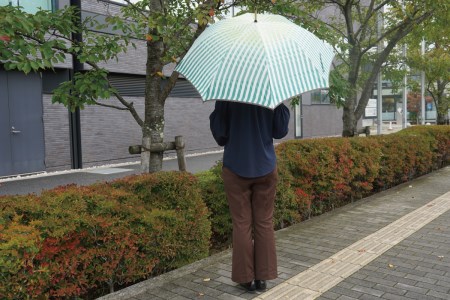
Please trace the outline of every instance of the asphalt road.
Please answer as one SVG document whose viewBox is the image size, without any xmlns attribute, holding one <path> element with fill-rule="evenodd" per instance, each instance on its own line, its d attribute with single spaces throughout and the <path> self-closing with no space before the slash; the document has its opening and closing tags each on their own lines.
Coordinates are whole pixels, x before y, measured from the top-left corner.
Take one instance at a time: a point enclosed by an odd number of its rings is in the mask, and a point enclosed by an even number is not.
<svg viewBox="0 0 450 300">
<path fill-rule="evenodd" d="M 69 184 L 86 185 L 101 181 L 109 181 L 127 176 L 132 174 L 136 174 L 140 173 L 140 164 L 134 164 L 132 165 L 110 166 L 106 167 L 90 168 L 78 170 L 71 170 L 59 172 L 41 174 L 16 178 L 8 178 L 0 179 L 0 195 L 28 194 L 33 193 L 39 194 L 43 190 L 51 189 L 52 188 Z M 187 171 L 191 173 L 195 173 L 209 169 L 216 164 L 217 161 L 221 159 L 223 154 L 220 152 L 218 153 L 206 154 L 195 156 L 186 157 Z M 163 170 L 178 170 L 178 163 L 176 158 L 163 161 Z"/>
</svg>

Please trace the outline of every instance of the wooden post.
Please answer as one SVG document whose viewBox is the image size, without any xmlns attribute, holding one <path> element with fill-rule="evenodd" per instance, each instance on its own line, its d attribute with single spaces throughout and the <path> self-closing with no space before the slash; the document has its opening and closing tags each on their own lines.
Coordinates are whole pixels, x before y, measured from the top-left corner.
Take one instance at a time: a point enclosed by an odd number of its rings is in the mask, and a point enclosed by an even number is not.
<svg viewBox="0 0 450 300">
<path fill-rule="evenodd" d="M 186 171 L 186 163 L 184 150 L 185 144 L 182 136 L 175 136 L 175 142 L 168 142 L 151 144 L 150 137 L 142 139 L 143 145 L 135 145 L 129 146 L 129 154 L 141 154 L 141 172 L 148 172 L 149 168 L 149 161 L 151 153 L 159 152 L 163 152 L 167 150 L 176 150 L 177 154 L 179 170 L 182 171 Z"/>
<path fill-rule="evenodd" d="M 179 169 L 181 171 L 186 171 L 186 163 L 184 150 L 185 146 L 185 144 L 182 136 L 176 136 L 175 139 L 175 143 L 178 161 Z"/>
<path fill-rule="evenodd" d="M 143 137 L 142 142 L 142 149 L 143 147 L 141 154 L 141 170 L 143 173 L 147 173 L 149 172 L 150 164 L 150 159 L 151 151 L 150 153 L 151 143 L 151 138 L 149 137 Z"/>
</svg>

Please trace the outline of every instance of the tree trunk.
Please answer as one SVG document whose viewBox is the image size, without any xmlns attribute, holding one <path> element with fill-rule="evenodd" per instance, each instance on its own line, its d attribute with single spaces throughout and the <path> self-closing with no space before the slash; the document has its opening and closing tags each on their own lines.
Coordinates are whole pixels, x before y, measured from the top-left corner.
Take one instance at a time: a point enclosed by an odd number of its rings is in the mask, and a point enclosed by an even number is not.
<svg viewBox="0 0 450 300">
<path fill-rule="evenodd" d="M 448 124 L 448 112 L 450 108 L 450 106 L 447 99 L 445 99 L 445 95 L 442 95 L 442 96 L 436 104 L 437 119 L 436 121 L 438 125 L 444 125 Z"/>
<path fill-rule="evenodd" d="M 353 137 L 356 130 L 357 122 L 357 120 L 355 120 L 355 116 L 353 110 L 346 106 L 344 106 L 343 110 L 343 114 L 342 118 L 343 122 L 343 129 L 342 136 L 345 137 Z"/>
<path fill-rule="evenodd" d="M 449 83 L 450 82 L 446 81 L 437 80 L 436 85 L 436 87 L 435 96 L 434 96 L 437 115 L 437 118 L 436 123 L 439 125 L 444 125 L 447 123 L 448 111 L 450 107 L 448 98 L 447 100 L 446 98 L 445 91 L 446 91 L 446 87 Z"/>
<path fill-rule="evenodd" d="M 145 117 L 144 124 L 142 128 L 143 141 L 143 146 L 149 143 L 162 143 L 164 136 L 164 106 L 165 100 L 162 96 L 161 81 L 161 77 L 163 66 L 162 61 L 164 45 L 161 40 L 155 41 L 147 41 L 146 85 L 145 88 Z M 141 157 L 141 166 L 142 172 L 148 172 L 150 173 L 160 171 L 162 168 L 163 152 L 151 153 L 149 149 L 144 148 Z M 160 1 L 152 1 L 152 7 L 156 10 L 161 10 Z M 148 34 L 157 34 L 155 29 Z"/>
<path fill-rule="evenodd" d="M 437 117 L 436 124 L 439 125 L 445 125 L 446 123 L 446 115 L 443 114 L 438 111 L 437 112 Z"/>
</svg>

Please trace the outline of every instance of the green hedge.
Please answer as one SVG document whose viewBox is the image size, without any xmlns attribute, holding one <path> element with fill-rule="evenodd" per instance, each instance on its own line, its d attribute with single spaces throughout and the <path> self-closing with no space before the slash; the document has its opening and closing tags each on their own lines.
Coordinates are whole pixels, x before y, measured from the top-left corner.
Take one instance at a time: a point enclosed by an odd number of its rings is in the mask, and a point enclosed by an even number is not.
<svg viewBox="0 0 450 300">
<path fill-rule="evenodd" d="M 219 250 L 231 244 L 232 223 L 225 192 L 224 193 L 223 181 L 221 177 L 222 168 L 222 164 L 220 161 L 208 171 L 197 174 L 203 198 L 210 212 L 210 217 L 212 234 L 211 241 L 212 246 L 215 250 Z M 291 185 L 292 178 L 290 173 L 282 165 L 278 169 L 279 178 L 277 186 L 276 198 L 274 214 L 274 225 L 276 229 L 281 229 L 291 224 L 299 222 L 301 219 L 298 209 L 298 203 Z"/>
<path fill-rule="evenodd" d="M 344 138 L 327 138 L 307 140 L 293 140 L 282 143 L 277 148 L 278 164 L 289 171 L 292 179 L 291 185 L 295 192 L 299 206 L 299 210 L 302 216 L 318 215 L 330 210 L 384 189 L 389 188 L 450 164 L 450 126 L 414 126 L 394 134 L 368 137 Z"/>
<path fill-rule="evenodd" d="M 210 232 L 207 209 L 203 202 L 195 177 L 187 173 L 173 172 L 164 172 L 124 178 L 110 183 L 102 183 L 86 187 L 66 186 L 47 191 L 38 197 L 31 195 L 0 198 L 0 299 L 51 298 L 82 296 L 89 298 L 105 294 L 115 287 L 132 283 L 200 259 L 208 255 Z"/>
<path fill-rule="evenodd" d="M 331 210 L 379 191 L 386 189 L 450 164 L 450 126 L 415 126 L 390 135 L 350 138 L 329 138 L 294 140 L 283 142 L 276 147 L 279 181 L 277 187 L 274 216 L 274 229 L 279 229 Z M 211 213 L 210 218 L 212 225 L 212 244 L 222 245 L 230 242 L 232 226 L 222 180 L 220 176 L 222 167 L 220 163 L 210 170 L 197 175 L 201 186 L 202 196 Z"/>
<path fill-rule="evenodd" d="M 41 196 L 0 196 L 0 299 L 83 297 L 87 299 L 99 296 L 115 289 L 176 268 L 207 256 L 210 249 L 218 249 L 229 245 L 232 227 L 221 175 L 221 167 L 220 162 L 211 169 L 195 176 L 182 172 L 162 172 L 129 177 L 111 182 L 82 187 L 71 185 L 43 192 Z M 279 180 L 277 187 L 274 217 L 275 229 L 282 228 L 409 180 L 450 164 L 450 126 L 416 126 L 390 135 L 350 138 L 328 138 L 286 141 L 276 147 Z"/>
</svg>

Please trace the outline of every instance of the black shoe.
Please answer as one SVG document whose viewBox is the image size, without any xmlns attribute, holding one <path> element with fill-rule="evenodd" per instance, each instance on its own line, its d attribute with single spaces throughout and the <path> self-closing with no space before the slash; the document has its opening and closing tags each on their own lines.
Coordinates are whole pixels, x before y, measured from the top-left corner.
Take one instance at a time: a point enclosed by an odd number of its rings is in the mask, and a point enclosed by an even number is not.
<svg viewBox="0 0 450 300">
<path fill-rule="evenodd" d="M 242 287 L 246 290 L 246 291 L 251 292 L 255 291 L 256 289 L 254 282 L 252 281 L 253 282 L 242 283 L 238 284 Z"/>
<path fill-rule="evenodd" d="M 267 287 L 266 282 L 265 280 L 255 280 L 255 286 L 256 290 L 261 291 L 267 290 L 266 289 Z"/>
</svg>

